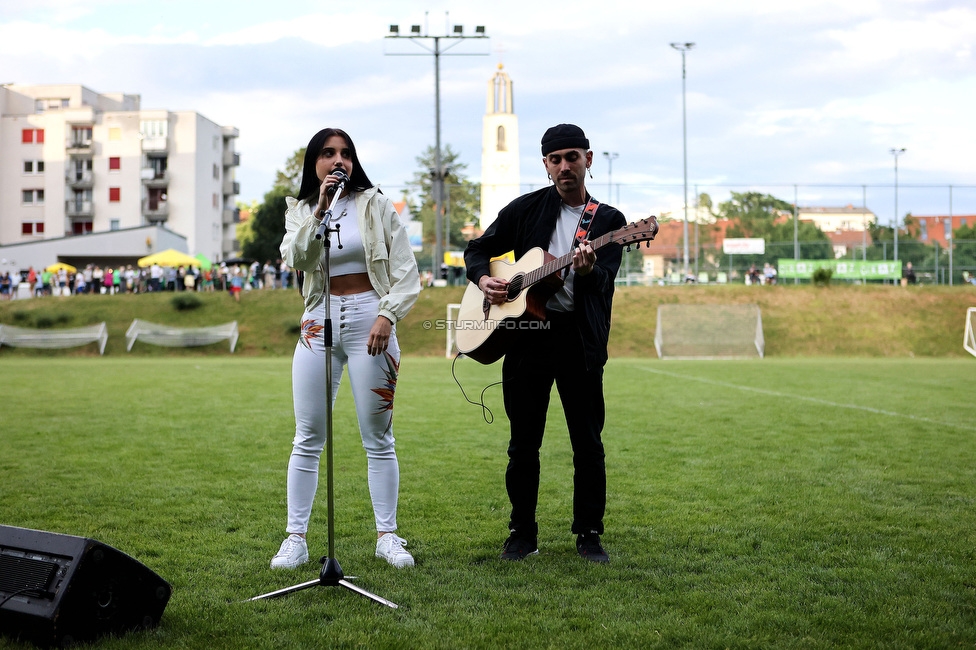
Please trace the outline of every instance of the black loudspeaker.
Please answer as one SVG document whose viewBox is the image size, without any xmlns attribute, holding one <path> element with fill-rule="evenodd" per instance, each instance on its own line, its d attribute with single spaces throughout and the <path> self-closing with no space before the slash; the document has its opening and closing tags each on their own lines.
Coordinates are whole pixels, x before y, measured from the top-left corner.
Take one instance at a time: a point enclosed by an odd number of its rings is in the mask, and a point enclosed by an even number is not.
<svg viewBox="0 0 976 650">
<path fill-rule="evenodd" d="M 0 634 L 41 645 L 66 647 L 81 642 L 88 642 L 106 634 L 121 634 L 131 630 L 157 627 L 171 593 L 171 586 L 143 564 L 118 550 L 92 539 L 0 525 Z"/>
</svg>

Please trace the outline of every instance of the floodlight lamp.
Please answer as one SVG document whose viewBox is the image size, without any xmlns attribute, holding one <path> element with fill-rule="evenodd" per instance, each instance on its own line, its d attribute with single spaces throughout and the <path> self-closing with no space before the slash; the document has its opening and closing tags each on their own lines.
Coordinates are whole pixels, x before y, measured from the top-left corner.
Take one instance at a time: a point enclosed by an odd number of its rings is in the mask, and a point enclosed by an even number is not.
<svg viewBox="0 0 976 650">
<path fill-rule="evenodd" d="M 475 27 L 475 33 L 477 34 L 484 35 L 485 33 L 485 27 L 482 25 L 480 25 Z"/>
<path fill-rule="evenodd" d="M 393 34 L 398 34 L 399 32 L 399 26 L 395 24 L 391 24 L 389 28 L 390 33 Z"/>
<path fill-rule="evenodd" d="M 416 34 L 420 34 L 421 30 L 421 26 L 419 25 L 412 25 L 411 28 L 411 33 Z"/>
<path fill-rule="evenodd" d="M 455 34 L 463 34 L 463 26 L 461 25 L 454 25 L 453 30 Z"/>
</svg>

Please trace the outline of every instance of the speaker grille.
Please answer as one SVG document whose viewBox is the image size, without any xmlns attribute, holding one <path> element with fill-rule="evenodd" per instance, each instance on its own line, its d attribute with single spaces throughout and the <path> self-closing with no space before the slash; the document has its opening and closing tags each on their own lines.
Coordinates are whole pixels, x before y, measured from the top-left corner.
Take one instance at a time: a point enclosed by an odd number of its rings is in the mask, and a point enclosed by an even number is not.
<svg viewBox="0 0 976 650">
<path fill-rule="evenodd" d="M 54 594 L 49 588 L 59 568 L 57 563 L 38 559 L 5 555 L 0 555 L 0 592 L 12 593 L 29 593 L 48 598 L 53 598 Z"/>
</svg>

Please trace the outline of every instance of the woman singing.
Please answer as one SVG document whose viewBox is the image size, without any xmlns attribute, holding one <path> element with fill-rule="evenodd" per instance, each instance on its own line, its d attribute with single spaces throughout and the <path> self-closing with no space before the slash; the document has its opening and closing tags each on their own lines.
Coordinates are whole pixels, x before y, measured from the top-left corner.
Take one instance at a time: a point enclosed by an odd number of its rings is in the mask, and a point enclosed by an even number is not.
<svg viewBox="0 0 976 650">
<path fill-rule="evenodd" d="M 418 270 L 408 237 L 391 202 L 371 183 L 360 163 L 353 140 L 341 129 L 326 128 L 313 136 L 306 149 L 301 187 L 297 198 L 287 197 L 286 232 L 280 249 L 287 266 L 304 271 L 303 297 L 306 305 L 293 361 L 293 391 L 296 431 L 287 472 L 287 537 L 270 563 L 273 568 L 294 568 L 308 561 L 306 533 L 318 480 L 320 456 L 326 442 L 326 425 L 324 339 L 325 299 L 329 299 L 332 328 L 332 386 L 334 400 L 344 367 L 348 367 L 349 378 L 367 462 L 368 482 L 378 536 L 375 554 L 397 568 L 414 566 L 414 559 L 404 548 L 407 542 L 396 534 L 399 473 L 392 426 L 394 397 L 400 361 L 395 325 L 406 316 L 418 297 L 420 286 Z M 330 226 L 339 229 L 330 248 L 330 269 L 325 268 L 323 240 L 315 239 L 322 213 L 330 207 L 339 178 L 334 174 L 340 169 L 349 177 L 334 208 Z M 325 272 L 329 273 L 330 296 L 324 296 Z"/>
</svg>

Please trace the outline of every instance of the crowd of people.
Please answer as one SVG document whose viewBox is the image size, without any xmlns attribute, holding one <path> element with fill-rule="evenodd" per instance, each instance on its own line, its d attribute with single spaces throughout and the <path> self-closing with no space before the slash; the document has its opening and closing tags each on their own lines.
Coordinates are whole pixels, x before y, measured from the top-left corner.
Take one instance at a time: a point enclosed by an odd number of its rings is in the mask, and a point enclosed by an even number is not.
<svg viewBox="0 0 976 650">
<path fill-rule="evenodd" d="M 156 264 L 143 268 L 129 264 L 112 267 L 89 264 L 83 268 L 74 270 L 63 264 L 56 264 L 39 271 L 32 266 L 25 272 L 0 272 L 0 300 L 11 300 L 21 295 L 20 285 L 25 284 L 30 287 L 27 295 L 35 297 L 55 295 L 67 295 L 145 293 L 164 291 L 228 291 L 238 297 L 241 290 L 262 289 L 285 289 L 295 286 L 296 274 L 282 260 L 275 262 L 268 261 L 262 265 L 258 262 L 229 264 L 225 262 L 215 263 L 208 268 L 188 266 L 166 267 Z"/>
<path fill-rule="evenodd" d="M 774 266 L 767 262 L 760 272 L 755 265 L 751 265 L 749 270 L 745 277 L 745 285 L 775 285 L 777 281 L 777 271 Z"/>
</svg>

